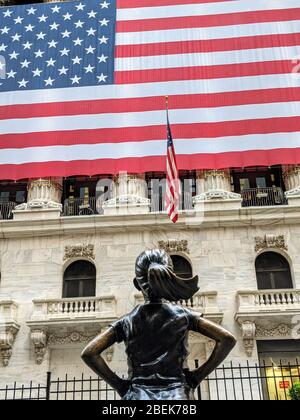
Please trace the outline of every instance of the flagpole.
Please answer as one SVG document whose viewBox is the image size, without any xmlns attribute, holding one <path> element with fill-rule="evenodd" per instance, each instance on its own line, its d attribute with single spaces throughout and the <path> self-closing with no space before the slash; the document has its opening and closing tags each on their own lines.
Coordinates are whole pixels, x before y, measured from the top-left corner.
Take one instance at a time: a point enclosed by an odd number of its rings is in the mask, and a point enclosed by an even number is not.
<svg viewBox="0 0 300 420">
<path fill-rule="evenodd" d="M 165 96 L 165 101 L 166 109 L 167 119 L 169 122 L 169 97 L 167 96 Z"/>
</svg>

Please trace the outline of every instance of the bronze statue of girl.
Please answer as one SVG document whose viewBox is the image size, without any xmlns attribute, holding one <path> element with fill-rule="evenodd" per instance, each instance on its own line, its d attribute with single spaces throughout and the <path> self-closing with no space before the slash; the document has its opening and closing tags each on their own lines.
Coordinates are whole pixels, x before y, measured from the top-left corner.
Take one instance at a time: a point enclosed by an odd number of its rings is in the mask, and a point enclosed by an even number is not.
<svg viewBox="0 0 300 420">
<path fill-rule="evenodd" d="M 227 331 L 218 325 L 204 319 L 201 314 L 188 309 L 174 303 L 183 300 L 190 299 L 198 290 L 198 277 L 187 279 L 182 279 L 175 275 L 171 258 L 163 250 L 152 250 L 142 253 L 136 260 L 136 276 L 134 280 L 135 287 L 142 292 L 145 299 L 145 303 L 136 307 L 133 311 L 116 322 L 108 329 L 93 340 L 83 351 L 82 357 L 86 364 L 118 392 L 123 400 L 189 400 L 194 399 L 193 391 L 200 383 L 206 377 L 226 358 L 235 345 L 235 338 Z M 188 349 L 187 344 L 189 331 L 194 331 L 216 341 L 216 346 L 210 358 L 201 366 L 194 370 L 189 370 L 187 366 Z M 128 380 L 122 379 L 112 372 L 100 354 L 117 342 L 124 342 L 128 359 Z"/>
</svg>

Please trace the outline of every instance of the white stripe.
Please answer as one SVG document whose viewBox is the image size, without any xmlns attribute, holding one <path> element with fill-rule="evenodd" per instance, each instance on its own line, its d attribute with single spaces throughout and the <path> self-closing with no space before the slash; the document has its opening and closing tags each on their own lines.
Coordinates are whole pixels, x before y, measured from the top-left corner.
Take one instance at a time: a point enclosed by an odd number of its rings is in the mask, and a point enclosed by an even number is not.
<svg viewBox="0 0 300 420">
<path fill-rule="evenodd" d="M 210 53 L 195 53 L 189 54 L 167 55 L 140 57 L 133 57 L 118 59 L 116 61 L 116 71 L 146 70 L 153 69 L 176 68 L 187 67 L 206 66 L 249 63 L 269 61 L 292 60 L 300 56 L 300 46 L 291 46 L 289 47 L 282 47 L 231 51 L 226 51 Z"/>
<path fill-rule="evenodd" d="M 287 9 L 299 7 L 299 5 L 296 0 L 239 0 L 241 1 L 222 2 L 199 4 L 190 4 L 166 6 L 133 8 L 123 9 L 117 9 L 117 21 L 128 20 L 150 19 L 159 18 L 166 18 L 182 16 L 216 15 L 226 13 L 233 13 L 253 11 Z"/>
<path fill-rule="evenodd" d="M 145 127 L 155 125 L 165 125 L 165 115 L 160 110 L 154 111 L 130 113 L 104 114 L 72 116 L 45 117 L 39 118 L 31 118 L 4 120 L 0 121 L 0 134 L 19 134 L 23 133 L 74 130 L 105 128 L 136 127 Z M 300 102 L 293 102 L 243 105 L 212 108 L 178 109 L 170 111 L 170 118 L 173 124 L 209 123 L 227 121 L 237 121 L 253 119 L 300 116 Z"/>
<path fill-rule="evenodd" d="M 300 20 L 293 20 L 295 21 L 281 22 L 271 22 L 255 23 L 238 25 L 202 28 L 183 28 L 163 30 L 119 33 L 116 34 L 116 45 L 137 45 L 141 44 L 192 41 L 199 41 L 221 39 L 237 38 L 268 35 L 275 35 L 296 33 L 300 32 Z"/>
<path fill-rule="evenodd" d="M 300 76 L 297 74 L 287 73 L 283 74 L 253 76 L 229 78 L 222 79 L 194 80 L 163 82 L 123 85 L 115 85 L 84 87 L 59 89 L 7 92 L 0 93 L 0 106 L 23 104 L 67 102 L 83 100 L 89 100 L 135 98 L 171 95 L 202 94 L 210 93 L 231 92 L 251 90 L 280 88 L 299 87 Z"/>
<path fill-rule="evenodd" d="M 83 160 L 108 159 L 116 159 L 132 157 L 138 158 L 140 157 L 165 156 L 166 139 L 162 140 L 141 142 L 128 142 L 124 144 L 104 144 L 61 146 L 38 147 L 21 149 L 2 149 L 0 155 L 0 164 L 19 164 L 41 162 Z M 175 141 L 177 155 L 185 154 L 215 153 L 255 150 L 271 150 L 279 148 L 287 148 L 291 149 L 300 147 L 300 132 L 292 133 L 279 133 L 263 135 L 256 135 L 229 137 L 217 139 L 180 139 Z"/>
</svg>

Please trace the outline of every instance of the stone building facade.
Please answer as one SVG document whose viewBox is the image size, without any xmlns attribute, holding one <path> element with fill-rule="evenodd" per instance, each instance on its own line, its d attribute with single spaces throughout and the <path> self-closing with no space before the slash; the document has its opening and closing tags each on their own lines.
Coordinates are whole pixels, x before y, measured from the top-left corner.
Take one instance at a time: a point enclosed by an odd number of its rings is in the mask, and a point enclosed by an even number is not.
<svg viewBox="0 0 300 420">
<path fill-rule="evenodd" d="M 148 193 L 145 181 L 154 175 L 121 174 L 111 178 L 110 196 L 104 200 L 90 194 L 87 187 L 81 187 L 80 197 L 73 193 L 77 181 L 58 179 L 26 180 L 27 190 L 19 202 L 16 198 L 24 187 L 24 182 L 11 185 L 0 183 L 0 388 L 15 381 L 45 383 L 47 371 L 57 378 L 69 374 L 78 378 L 82 373 L 91 374 L 79 357 L 85 343 L 141 301 L 141 297 L 133 287 L 134 265 L 137 255 L 146 249 L 161 247 L 167 250 L 180 267 L 199 275 L 199 292 L 192 301 L 181 303 L 203 313 L 205 317 L 221 324 L 236 335 L 238 342 L 228 361 L 238 364 L 284 361 L 292 363 L 300 354 L 300 165 L 276 168 L 252 169 L 251 173 L 244 170 L 195 171 L 188 179 L 193 181 L 190 198 L 180 213 L 179 222 L 173 225 Z M 204 361 L 212 351 L 214 343 L 202 337 L 190 335 L 190 367 L 194 366 L 194 360 Z M 122 374 L 126 372 L 125 348 L 120 344 L 109 350 L 105 356 L 111 368 Z M 88 296 L 80 290 L 85 278 L 75 279 L 73 267 L 85 267 L 91 292 Z M 77 292 L 65 283 L 72 281 L 76 282 Z M 8 195 L 13 192 L 15 198 L 12 202 Z M 254 176 L 256 185 L 250 185 Z M 2 5 L 10 2 L 1 0 Z"/>
<path fill-rule="evenodd" d="M 198 274 L 200 290 L 192 301 L 182 303 L 204 313 L 205 317 L 223 325 L 236 335 L 238 343 L 229 360 L 236 364 L 259 363 L 264 356 L 269 361 L 280 357 L 287 363 L 299 357 L 300 279 L 300 224 L 299 167 L 285 169 L 285 180 L 292 189 L 285 193 L 287 201 L 278 205 L 242 207 L 243 202 L 240 194 L 232 192 L 227 171 L 207 171 L 196 174 L 197 193 L 193 200 L 193 208 L 181 211 L 179 222 L 173 226 L 164 212 L 151 212 L 147 195 L 142 195 L 141 176 L 120 174 L 114 192 L 114 196 L 103 205 L 103 214 L 82 214 L 62 216 L 61 182 L 57 180 L 29 180 L 27 202 L 14 208 L 12 220 L 0 220 L 0 319 L 1 385 L 17 381 L 26 382 L 32 379 L 44 383 L 48 371 L 59 378 L 67 373 L 73 376 L 90 373 L 80 360 L 80 352 L 86 342 L 141 301 L 141 297 L 133 287 L 134 265 L 137 255 L 146 249 L 162 247 L 174 257 L 185 261 L 194 274 Z M 68 268 L 78 261 L 86 261 L 95 268 L 95 290 L 91 297 L 66 297 L 64 290 Z M 260 273 L 256 263 L 259 257 L 267 254 L 286 262 L 285 266 L 266 268 L 264 276 L 275 276 L 275 284 L 263 290 L 259 283 Z M 214 344 L 203 337 L 191 335 L 190 364 L 196 359 L 203 361 L 209 356 Z M 126 373 L 126 360 L 123 345 L 118 345 L 106 353 L 106 358 L 112 368 L 119 373 Z M 263 349 L 265 341 L 271 345 L 270 355 Z M 278 289 L 277 281 L 287 287 Z M 276 281 L 276 270 L 281 273 Z M 257 195 L 262 194 L 258 188 Z"/>
</svg>

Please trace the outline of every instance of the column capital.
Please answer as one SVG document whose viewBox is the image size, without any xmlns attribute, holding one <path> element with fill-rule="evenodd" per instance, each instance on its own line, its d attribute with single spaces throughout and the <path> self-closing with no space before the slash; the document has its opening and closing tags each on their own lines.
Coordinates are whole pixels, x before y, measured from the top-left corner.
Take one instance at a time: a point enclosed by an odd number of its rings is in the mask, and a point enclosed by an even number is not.
<svg viewBox="0 0 300 420">
<path fill-rule="evenodd" d="M 150 213 L 150 201 L 147 196 L 147 186 L 144 174 L 129 174 L 125 172 L 121 172 L 120 174 L 114 177 L 113 198 L 107 201 L 103 205 L 104 215 L 117 215 L 140 214 Z"/>
<path fill-rule="evenodd" d="M 194 198 L 195 210 L 203 210 L 203 206 L 206 206 L 219 208 L 221 202 L 223 203 L 221 207 L 224 207 L 224 203 L 228 203 L 229 207 L 241 207 L 241 195 L 231 191 L 231 186 L 230 169 L 223 169 L 221 170 L 203 170 L 197 171 L 197 177 L 196 182 L 197 190 L 197 194 Z"/>
<path fill-rule="evenodd" d="M 283 166 L 283 176 L 286 189 L 285 195 L 288 200 L 288 203 L 294 205 L 300 205 L 300 165 L 285 165 L 287 166 Z"/>
<path fill-rule="evenodd" d="M 61 197 L 62 197 L 62 178 L 40 178 L 38 179 L 29 179 L 27 188 L 28 192 L 27 202 L 17 206 L 13 213 L 14 213 L 14 219 L 16 220 L 50 218 L 59 218 L 62 211 Z"/>
</svg>

